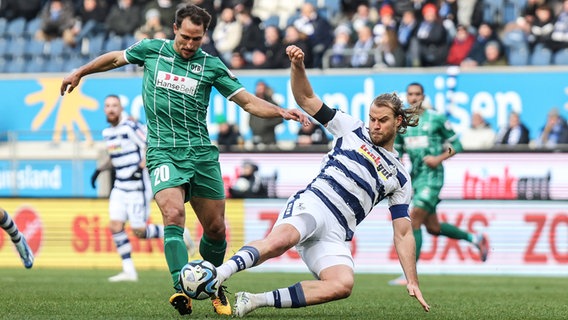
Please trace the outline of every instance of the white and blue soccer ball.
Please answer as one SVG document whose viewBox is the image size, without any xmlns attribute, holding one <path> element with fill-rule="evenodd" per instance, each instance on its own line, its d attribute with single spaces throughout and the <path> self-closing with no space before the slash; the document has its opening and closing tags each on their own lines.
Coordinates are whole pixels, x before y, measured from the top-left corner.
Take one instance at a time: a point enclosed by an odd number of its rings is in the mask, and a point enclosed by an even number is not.
<svg viewBox="0 0 568 320">
<path fill-rule="evenodd" d="M 194 260 L 187 263 L 180 271 L 180 284 L 183 292 L 192 299 L 201 300 L 206 299 L 217 293 L 218 287 L 218 282 L 216 269 L 212 263 L 204 260 Z"/>
</svg>

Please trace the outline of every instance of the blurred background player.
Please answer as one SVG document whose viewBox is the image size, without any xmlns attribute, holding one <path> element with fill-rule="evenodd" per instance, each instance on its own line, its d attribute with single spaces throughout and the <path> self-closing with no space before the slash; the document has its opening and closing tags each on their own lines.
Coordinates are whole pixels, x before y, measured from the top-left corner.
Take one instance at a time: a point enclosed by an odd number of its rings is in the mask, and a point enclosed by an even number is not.
<svg viewBox="0 0 568 320">
<path fill-rule="evenodd" d="M 117 95 L 108 95 L 104 101 L 104 111 L 110 127 L 104 129 L 102 134 L 106 143 L 107 151 L 110 157 L 106 159 L 102 165 L 98 166 L 91 178 L 91 183 L 94 189 L 96 180 L 101 171 L 113 169 L 116 173 L 109 199 L 109 212 L 110 220 L 109 227 L 118 252 L 122 259 L 122 272 L 109 278 L 110 282 L 129 281 L 138 281 L 138 275 L 131 257 L 132 247 L 125 229 L 125 224 L 128 220 L 133 232 L 136 237 L 144 239 L 163 238 L 164 232 L 163 225 L 147 224 L 150 213 L 150 204 L 152 197 L 149 175 L 145 165 L 146 133 L 143 125 L 132 120 L 125 115 L 120 99 Z M 191 256 L 195 251 L 195 246 L 187 229 L 185 229 L 184 240 Z"/>
<path fill-rule="evenodd" d="M 16 248 L 24 265 L 26 269 L 32 268 L 34 260 L 34 256 L 32 251 L 27 242 L 23 234 L 19 230 L 17 226 L 8 213 L 2 208 L 0 208 L 0 225 L 6 232 L 10 237 Z"/>
<path fill-rule="evenodd" d="M 418 126 L 409 128 L 406 132 L 397 136 L 395 146 L 401 158 L 404 153 L 408 154 L 411 162 L 411 175 L 413 191 L 413 197 L 411 215 L 413 231 L 416 243 L 416 261 L 419 260 L 422 244 L 422 224 L 426 227 L 428 233 L 434 236 L 442 235 L 452 239 L 465 240 L 475 245 L 480 251 L 480 261 L 485 261 L 488 253 L 487 240 L 483 234 L 475 234 L 462 230 L 455 226 L 446 222 L 440 223 L 436 211 L 437 206 L 440 201 L 439 195 L 444 183 L 444 170 L 442 162 L 450 158 L 462 150 L 462 146 L 451 126 L 446 116 L 424 106 L 424 90 L 422 85 L 418 83 L 412 83 L 407 86 L 407 102 L 412 107 L 418 107 L 421 111 Z M 407 285 L 407 279 L 403 275 L 396 279 L 389 281 L 390 285 Z"/>
</svg>

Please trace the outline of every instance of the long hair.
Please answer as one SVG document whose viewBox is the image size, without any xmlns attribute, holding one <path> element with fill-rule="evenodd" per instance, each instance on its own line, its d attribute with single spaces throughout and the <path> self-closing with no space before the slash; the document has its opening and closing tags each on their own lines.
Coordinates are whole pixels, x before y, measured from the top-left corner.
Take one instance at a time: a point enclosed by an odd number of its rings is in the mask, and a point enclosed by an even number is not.
<svg viewBox="0 0 568 320">
<path fill-rule="evenodd" d="M 405 133 L 408 127 L 415 127 L 418 125 L 420 113 L 421 113 L 420 106 L 412 106 L 406 109 L 403 107 L 403 103 L 396 93 L 385 93 L 378 96 L 373 100 L 372 105 L 378 106 L 382 106 L 390 108 L 393 112 L 395 117 L 402 116 L 402 121 L 397 131 L 399 133 Z"/>
<path fill-rule="evenodd" d="M 181 28 L 181 25 L 184 19 L 189 17 L 190 21 L 195 25 L 203 25 L 206 32 L 212 19 L 210 14 L 205 10 L 197 6 L 192 4 L 187 5 L 180 8 L 176 11 L 175 23 L 178 28 Z"/>
</svg>

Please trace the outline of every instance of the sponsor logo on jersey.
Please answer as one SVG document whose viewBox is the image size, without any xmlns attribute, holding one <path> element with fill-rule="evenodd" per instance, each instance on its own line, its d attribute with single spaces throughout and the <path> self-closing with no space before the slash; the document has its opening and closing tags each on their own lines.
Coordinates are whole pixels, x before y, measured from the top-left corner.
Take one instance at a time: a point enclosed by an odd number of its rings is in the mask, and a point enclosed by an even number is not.
<svg viewBox="0 0 568 320">
<path fill-rule="evenodd" d="M 196 89 L 199 81 L 186 77 L 177 75 L 167 72 L 159 71 L 156 78 L 156 86 L 186 94 L 193 95 L 196 93 Z"/>
<path fill-rule="evenodd" d="M 193 62 L 190 66 L 190 71 L 193 73 L 199 74 L 200 73 L 203 71 L 203 67 L 201 65 L 194 63 Z"/>
<path fill-rule="evenodd" d="M 359 149 L 359 152 L 364 156 L 370 161 L 375 164 L 378 173 L 382 180 L 386 180 L 392 176 L 394 171 L 396 171 L 396 167 L 394 166 L 389 167 L 388 165 L 385 166 L 381 161 L 381 157 L 372 150 L 368 148 L 367 144 L 362 144 Z"/>
</svg>

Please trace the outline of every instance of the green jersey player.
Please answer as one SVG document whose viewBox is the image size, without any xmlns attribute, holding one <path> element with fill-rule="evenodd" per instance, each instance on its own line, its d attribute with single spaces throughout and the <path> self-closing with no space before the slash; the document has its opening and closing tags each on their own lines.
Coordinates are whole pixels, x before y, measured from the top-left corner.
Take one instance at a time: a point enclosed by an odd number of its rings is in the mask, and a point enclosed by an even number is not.
<svg viewBox="0 0 568 320">
<path fill-rule="evenodd" d="M 453 156 L 458 152 L 462 151 L 462 147 L 446 116 L 435 111 L 421 106 L 422 112 L 420 116 L 418 126 L 409 128 L 406 132 L 397 136 L 395 146 L 401 158 L 404 153 L 408 154 L 411 164 L 411 174 L 413 193 L 411 216 L 414 235 L 416 243 L 416 260 L 418 261 L 420 255 L 422 243 L 422 224 L 426 227 L 428 233 L 435 236 L 442 235 L 454 239 L 465 240 L 474 244 L 480 251 L 480 259 L 485 262 L 488 252 L 486 237 L 482 234 L 473 234 L 460 229 L 452 224 L 439 222 L 436 212 L 437 205 L 440 201 L 439 195 L 444 184 L 444 170 L 442 162 Z M 418 83 L 412 83 L 407 86 L 407 102 L 413 106 L 422 105 L 424 98 L 424 90 L 422 85 Z M 407 281 L 403 276 L 388 282 L 392 285 L 406 285 Z"/>
<path fill-rule="evenodd" d="M 151 39 L 142 40 L 123 51 L 108 52 L 79 68 L 64 79 L 61 88 L 61 94 L 73 91 L 83 76 L 120 67 L 130 63 L 142 65 L 144 69 L 142 95 L 144 102 L 148 129 L 146 162 L 151 176 L 154 197 L 162 213 L 164 226 L 164 252 L 176 292 L 169 301 L 183 316 L 191 313 L 191 300 L 181 292 L 179 284 L 179 272 L 189 259 L 183 239 L 185 220 L 185 202 L 189 201 L 203 228 L 203 235 L 198 248 L 202 257 L 217 266 L 223 263 L 226 249 L 224 213 L 225 209 L 224 188 L 218 159 L 219 151 L 210 141 L 206 120 L 209 97 L 213 86 L 228 99 L 234 102 L 246 111 L 262 118 L 281 118 L 300 121 L 305 125 L 309 122 L 304 114 L 298 110 L 286 110 L 263 100 L 246 91 L 236 78 L 219 59 L 201 50 L 202 41 L 212 18 L 205 10 L 190 4 L 177 10 L 173 29 L 175 36 L 173 40 Z M 220 314 L 231 314 L 231 308 L 221 288 L 217 295 L 212 298 L 215 311 Z"/>
</svg>

